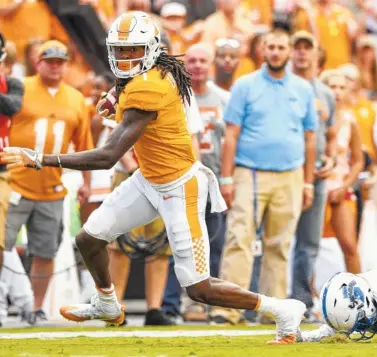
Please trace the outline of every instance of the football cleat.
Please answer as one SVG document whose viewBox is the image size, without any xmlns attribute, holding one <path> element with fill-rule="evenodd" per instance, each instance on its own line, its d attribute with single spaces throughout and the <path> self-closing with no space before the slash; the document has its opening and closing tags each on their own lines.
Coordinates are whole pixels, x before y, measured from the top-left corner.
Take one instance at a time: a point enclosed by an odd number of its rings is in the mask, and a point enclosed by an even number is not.
<svg viewBox="0 0 377 357">
<path fill-rule="evenodd" d="M 318 342 L 325 338 L 333 336 L 336 334 L 336 331 L 326 324 L 322 324 L 318 329 L 307 331 L 302 331 L 298 330 L 297 335 L 297 342 Z"/>
<path fill-rule="evenodd" d="M 125 316 L 125 307 L 118 303 L 114 290 L 106 292 L 97 288 L 98 291 L 92 296 L 90 304 L 80 304 L 69 306 L 64 306 L 60 308 L 60 314 L 65 318 L 71 321 L 80 322 L 91 320 L 101 320 L 105 322 L 107 326 L 118 326 L 123 323 Z"/>
<path fill-rule="evenodd" d="M 298 328 L 303 318 L 306 308 L 305 304 L 297 300 L 291 299 L 285 300 L 279 300 L 277 303 L 272 315 L 276 323 L 276 336 L 275 340 L 267 342 L 270 344 L 277 344 L 281 345 L 286 344 L 292 344 L 296 342 L 296 337 Z"/>
</svg>

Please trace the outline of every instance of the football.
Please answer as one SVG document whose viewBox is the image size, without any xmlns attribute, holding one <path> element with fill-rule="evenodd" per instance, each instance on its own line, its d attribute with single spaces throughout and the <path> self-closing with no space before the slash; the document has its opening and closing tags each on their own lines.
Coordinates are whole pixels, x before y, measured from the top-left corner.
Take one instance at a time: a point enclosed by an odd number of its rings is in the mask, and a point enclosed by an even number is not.
<svg viewBox="0 0 377 357">
<path fill-rule="evenodd" d="M 102 115 L 103 111 L 108 110 L 108 111 L 109 112 L 104 115 L 109 116 L 115 114 L 117 102 L 116 91 L 115 87 L 113 87 L 105 94 L 101 99 L 98 104 L 100 105 L 97 108 L 98 113 Z"/>
</svg>

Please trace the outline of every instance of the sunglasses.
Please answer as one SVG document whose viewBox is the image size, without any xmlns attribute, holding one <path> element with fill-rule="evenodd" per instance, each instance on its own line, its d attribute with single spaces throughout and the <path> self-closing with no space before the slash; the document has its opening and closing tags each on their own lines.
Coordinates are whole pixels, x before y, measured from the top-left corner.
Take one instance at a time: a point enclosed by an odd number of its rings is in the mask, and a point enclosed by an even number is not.
<svg viewBox="0 0 377 357">
<path fill-rule="evenodd" d="M 217 48 L 221 48 L 227 46 L 232 47 L 230 48 L 236 49 L 240 48 L 240 42 L 234 39 L 228 39 L 222 38 L 224 39 L 218 39 L 215 44 Z"/>
</svg>

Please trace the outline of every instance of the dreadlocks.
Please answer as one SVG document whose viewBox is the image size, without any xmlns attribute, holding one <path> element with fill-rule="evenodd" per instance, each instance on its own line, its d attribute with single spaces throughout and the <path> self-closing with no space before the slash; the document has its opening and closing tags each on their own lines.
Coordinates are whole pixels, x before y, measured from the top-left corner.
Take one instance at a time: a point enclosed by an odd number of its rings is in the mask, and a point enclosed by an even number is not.
<svg viewBox="0 0 377 357">
<path fill-rule="evenodd" d="M 164 50 L 159 56 L 156 61 L 155 66 L 160 70 L 162 78 L 165 78 L 168 73 L 171 73 L 177 85 L 179 93 L 182 99 L 182 100 L 186 100 L 188 104 L 190 104 L 191 84 L 191 78 L 190 74 L 186 70 L 183 61 L 177 58 L 177 56 L 168 55 Z M 120 94 L 127 84 L 133 78 L 122 79 L 118 78 L 116 81 L 116 95 L 118 99 Z"/>
<path fill-rule="evenodd" d="M 191 84 L 191 78 L 190 74 L 186 70 L 183 61 L 177 58 L 177 56 L 168 55 L 166 52 L 162 52 L 157 59 L 156 64 L 157 67 L 161 72 L 162 79 L 170 72 L 174 79 L 177 85 L 179 93 L 182 98 L 182 100 L 186 100 L 188 104 L 190 104 Z"/>
</svg>

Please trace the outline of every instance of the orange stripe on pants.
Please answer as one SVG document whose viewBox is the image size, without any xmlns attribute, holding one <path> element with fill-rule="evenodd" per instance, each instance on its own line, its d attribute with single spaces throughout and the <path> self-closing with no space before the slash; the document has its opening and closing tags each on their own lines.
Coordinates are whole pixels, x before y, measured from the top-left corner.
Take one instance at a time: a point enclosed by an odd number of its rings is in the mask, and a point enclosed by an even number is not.
<svg viewBox="0 0 377 357">
<path fill-rule="evenodd" d="M 186 212 L 187 217 L 190 230 L 191 237 L 193 245 L 193 249 L 195 264 L 195 270 L 200 274 L 207 273 L 209 269 L 207 265 L 205 247 L 202 235 L 202 231 L 201 226 L 199 221 L 198 202 L 198 198 L 199 194 L 197 178 L 195 176 L 185 184 L 185 190 Z"/>
<path fill-rule="evenodd" d="M 202 232 L 199 220 L 198 207 L 198 182 L 195 176 L 187 182 L 184 187 L 185 191 L 186 211 L 188 222 L 190 229 L 191 236 L 193 240 L 202 237 Z"/>
</svg>

